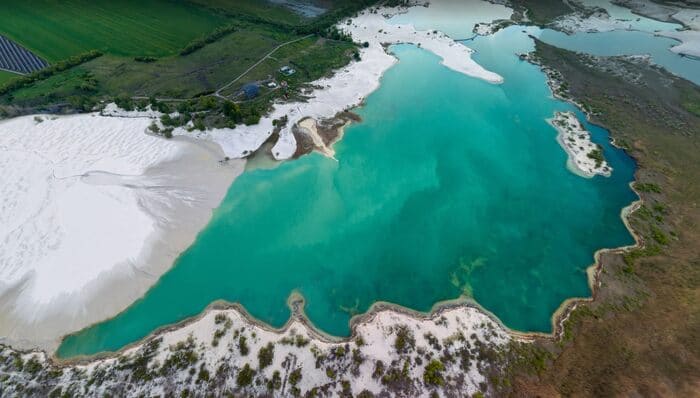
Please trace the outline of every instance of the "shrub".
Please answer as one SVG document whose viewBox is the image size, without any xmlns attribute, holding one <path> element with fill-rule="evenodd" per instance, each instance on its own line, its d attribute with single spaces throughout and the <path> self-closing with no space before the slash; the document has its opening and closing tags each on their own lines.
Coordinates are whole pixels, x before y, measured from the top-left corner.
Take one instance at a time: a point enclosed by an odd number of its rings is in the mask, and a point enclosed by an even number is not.
<svg viewBox="0 0 700 398">
<path fill-rule="evenodd" d="M 187 45 L 180 51 L 180 55 L 183 56 L 190 54 L 202 48 L 206 45 L 214 42 L 227 35 L 236 31 L 235 25 L 227 25 L 218 28 L 208 35 L 204 37 L 194 40 Z"/>
<path fill-rule="evenodd" d="M 256 372 L 246 363 L 242 369 L 239 372 L 236 378 L 236 382 L 239 387 L 245 387 L 251 384 L 254 376 Z"/>
<path fill-rule="evenodd" d="M 394 344 L 395 349 L 400 353 L 404 353 L 410 351 L 414 347 L 415 343 L 415 339 L 411 331 L 405 326 L 401 326 L 397 332 L 396 337 Z"/>
<path fill-rule="evenodd" d="M 426 367 L 424 371 L 423 378 L 425 385 L 436 385 L 440 386 L 444 384 L 444 379 L 442 373 L 445 369 L 445 367 L 441 361 L 437 360 L 431 360 Z"/>
<path fill-rule="evenodd" d="M 150 56 L 136 56 L 138 57 L 134 57 L 134 61 L 144 63 L 151 63 L 156 61 L 157 59 L 157 58 Z"/>
<path fill-rule="evenodd" d="M 635 182 L 634 185 L 635 189 L 639 192 L 648 193 L 661 193 L 661 189 L 657 184 L 653 183 L 645 183 Z"/>
<path fill-rule="evenodd" d="M 245 336 L 241 335 L 239 338 L 238 345 L 239 350 L 242 356 L 247 356 L 249 352 L 249 348 L 247 344 L 247 339 Z"/>
<path fill-rule="evenodd" d="M 259 369 L 263 369 L 268 366 L 271 365 L 274 357 L 274 345 L 271 343 L 269 343 L 265 346 L 260 348 L 258 355 L 259 365 Z"/>
<path fill-rule="evenodd" d="M 301 368 L 296 369 L 290 373 L 288 381 L 293 386 L 295 386 L 301 381 L 302 377 Z"/>
</svg>

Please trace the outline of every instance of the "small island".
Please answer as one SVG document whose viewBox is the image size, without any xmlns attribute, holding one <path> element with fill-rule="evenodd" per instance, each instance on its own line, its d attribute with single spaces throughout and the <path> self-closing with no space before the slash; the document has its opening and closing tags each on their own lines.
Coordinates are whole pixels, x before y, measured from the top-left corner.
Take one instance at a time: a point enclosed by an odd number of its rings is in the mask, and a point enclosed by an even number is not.
<svg viewBox="0 0 700 398">
<path fill-rule="evenodd" d="M 558 132 L 557 140 L 567 153 L 569 157 L 567 164 L 570 170 L 575 173 L 588 178 L 598 175 L 609 177 L 612 173 L 612 169 L 608 164 L 604 158 L 601 147 L 591 141 L 590 134 L 580 122 L 573 112 L 556 112 L 554 118 L 547 120 Z"/>
</svg>

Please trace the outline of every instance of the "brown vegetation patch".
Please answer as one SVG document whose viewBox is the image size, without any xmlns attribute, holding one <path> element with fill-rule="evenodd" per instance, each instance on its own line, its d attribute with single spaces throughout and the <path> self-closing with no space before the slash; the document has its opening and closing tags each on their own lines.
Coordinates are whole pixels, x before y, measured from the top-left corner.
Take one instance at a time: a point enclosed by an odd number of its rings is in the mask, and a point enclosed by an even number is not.
<svg viewBox="0 0 700 398">
<path fill-rule="evenodd" d="M 618 396 L 623 395 L 660 396 L 697 396 L 700 388 L 700 213 L 698 202 L 700 195 L 700 118 L 693 110 L 700 102 L 700 88 L 659 68 L 634 59 L 588 57 L 537 42 L 537 55 L 544 65 L 556 69 L 568 84 L 568 91 L 592 116 L 592 121 L 607 127 L 616 143 L 634 157 L 639 167 L 634 185 L 642 200 L 641 207 L 630 216 L 630 225 L 642 240 L 642 246 L 622 253 L 604 253 L 600 259 L 600 272 L 593 302 L 579 304 L 564 324 L 561 341 L 538 340 L 536 344 L 552 354 L 543 368 L 532 372 L 533 356 L 515 365 L 510 385 L 503 385 L 503 391 L 515 396 Z M 644 84 L 632 85 L 622 76 L 604 72 L 599 66 L 612 63 L 630 73 L 641 74 Z"/>
</svg>

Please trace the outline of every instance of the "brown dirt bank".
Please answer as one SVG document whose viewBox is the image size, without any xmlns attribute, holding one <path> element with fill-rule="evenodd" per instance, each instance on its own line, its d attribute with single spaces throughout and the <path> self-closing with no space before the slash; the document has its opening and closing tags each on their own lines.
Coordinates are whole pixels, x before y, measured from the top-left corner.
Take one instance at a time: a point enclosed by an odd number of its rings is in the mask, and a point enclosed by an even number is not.
<svg viewBox="0 0 700 398">
<path fill-rule="evenodd" d="M 629 219 L 631 226 L 642 241 L 642 247 L 624 253 L 606 252 L 601 255 L 598 284 L 591 302 L 578 304 L 564 324 L 561 340 L 540 339 L 535 344 L 546 350 L 546 354 L 511 353 L 519 359 L 513 363 L 510 373 L 495 380 L 506 396 L 700 396 L 700 208 L 700 88 L 642 60 L 617 57 L 606 58 L 581 55 L 537 42 L 536 55 L 544 65 L 557 70 L 568 84 L 568 93 L 585 107 L 594 122 L 609 128 L 614 141 L 638 161 L 635 188 L 642 198 L 642 205 Z"/>
</svg>

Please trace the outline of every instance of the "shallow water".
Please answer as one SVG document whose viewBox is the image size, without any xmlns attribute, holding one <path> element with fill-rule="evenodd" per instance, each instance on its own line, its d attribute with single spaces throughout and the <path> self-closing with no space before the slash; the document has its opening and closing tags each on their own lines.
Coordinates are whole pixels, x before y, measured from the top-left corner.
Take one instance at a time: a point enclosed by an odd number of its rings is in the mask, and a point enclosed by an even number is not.
<svg viewBox="0 0 700 398">
<path fill-rule="evenodd" d="M 350 314 L 365 311 L 374 301 L 384 300 L 427 312 L 435 302 L 470 295 L 512 329 L 549 332 L 551 315 L 565 298 L 590 295 L 584 270 L 593 263 L 593 253 L 601 248 L 631 244 L 633 240 L 621 221 L 620 210 L 636 198 L 628 186 L 635 168 L 631 159 L 609 145 L 606 130 L 587 124 L 614 169 L 612 178 L 584 179 L 566 170 L 566 155 L 556 141 L 556 131 L 545 122 L 557 110 L 575 110 L 571 105 L 552 99 L 541 71 L 513 55 L 531 49 L 532 41 L 517 28 L 472 41 L 478 63 L 506 77 L 504 85 L 494 85 L 453 72 L 440 65 L 438 57 L 408 44 L 392 47 L 401 62 L 387 72 L 380 87 L 359 111 L 364 122 L 350 126 L 337 148 L 336 161 L 315 154 L 271 168 L 253 168 L 235 182 L 207 229 L 144 297 L 118 316 L 67 338 L 57 353 L 62 357 L 118 349 L 162 326 L 196 314 L 217 298 L 240 302 L 253 316 L 279 327 L 290 317 L 285 302 L 292 290 L 300 291 L 307 300 L 306 313 L 319 328 L 334 335 L 348 335 Z"/>
<path fill-rule="evenodd" d="M 700 85 L 700 60 L 682 56 L 668 49 L 680 43 L 673 39 L 655 36 L 651 33 L 636 31 L 617 31 L 594 33 L 580 33 L 569 35 L 549 29 L 540 30 L 536 28 L 530 28 L 529 31 L 546 43 L 569 50 L 600 56 L 623 55 L 650 55 L 652 62 L 663 67 L 672 73 Z"/>
<path fill-rule="evenodd" d="M 624 21 L 629 28 L 642 31 L 651 32 L 669 30 L 676 30 L 683 27 L 679 24 L 659 21 L 640 15 L 635 14 L 628 8 L 616 5 L 611 2 L 611 0 L 582 0 L 581 2 L 588 7 L 597 7 L 604 8 L 608 13 L 611 19 Z"/>
<path fill-rule="evenodd" d="M 609 0 L 582 0 L 586 5 L 605 8 L 613 19 L 627 20 L 632 30 L 620 30 L 596 33 L 581 32 L 570 35 L 554 30 L 534 27 L 514 26 L 507 29 L 523 31 L 536 37 L 549 44 L 569 50 L 602 56 L 623 55 L 650 55 L 653 62 L 671 72 L 700 85 L 700 60 L 682 56 L 672 52 L 670 48 L 680 43 L 676 40 L 653 35 L 655 31 L 671 31 L 683 28 L 680 24 L 661 22 L 631 13 L 629 9 L 611 4 Z M 456 39 L 466 39 L 474 37 L 473 28 L 478 21 L 510 17 L 510 12 L 506 7 L 477 0 L 441 1 L 438 6 L 411 8 L 409 12 L 395 16 L 390 21 L 397 24 L 411 23 L 421 30 L 437 29 Z M 465 45 L 472 47 L 473 40 L 466 40 Z"/>
</svg>

